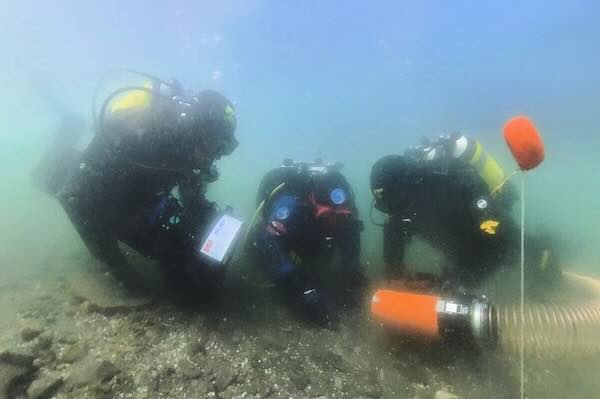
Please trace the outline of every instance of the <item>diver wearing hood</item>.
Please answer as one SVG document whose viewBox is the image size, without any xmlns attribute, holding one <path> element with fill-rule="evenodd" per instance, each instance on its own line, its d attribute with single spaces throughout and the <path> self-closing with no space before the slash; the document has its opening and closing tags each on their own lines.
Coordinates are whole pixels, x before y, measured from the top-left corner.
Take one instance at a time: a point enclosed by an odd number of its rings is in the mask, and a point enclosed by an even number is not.
<svg viewBox="0 0 600 399">
<path fill-rule="evenodd" d="M 269 276 L 280 289 L 292 308 L 308 319 L 319 324 L 333 326 L 337 320 L 336 309 L 348 305 L 356 305 L 365 282 L 360 265 L 360 234 L 362 227 L 351 188 L 344 176 L 339 172 L 340 164 L 328 165 L 318 161 L 314 163 L 300 163 L 286 160 L 282 166 L 268 172 L 261 181 L 257 197 L 258 208 L 255 216 L 261 220 L 249 231 L 251 248 Z M 339 268 L 331 267 L 334 254 L 339 254 Z"/>
<path fill-rule="evenodd" d="M 483 148 L 477 140 L 457 134 L 452 136 L 443 136 L 433 142 L 426 140 L 420 146 L 406 150 L 405 155 L 390 155 L 382 158 L 374 164 L 371 174 L 371 185 L 375 208 L 385 213 L 387 217 L 384 226 L 384 253 L 385 273 L 388 278 L 407 278 L 404 261 L 405 251 L 413 236 L 417 236 L 443 252 L 448 262 L 442 273 L 442 279 L 466 286 L 474 286 L 502 266 L 509 266 L 518 262 L 520 231 L 512 216 L 512 207 L 516 199 L 514 188 L 508 183 L 501 167 Z M 529 272 L 535 280 L 556 278 L 559 269 L 556 255 L 549 252 L 548 242 L 528 236 Z"/>
<path fill-rule="evenodd" d="M 89 145 L 79 156 L 71 171 L 62 178 L 46 178 L 57 186 L 47 190 L 58 198 L 81 237 L 93 255 L 107 264 L 113 273 L 134 289 L 141 283 L 119 248 L 119 242 L 125 243 L 145 256 L 159 260 L 168 281 L 178 292 L 183 288 L 202 287 L 210 291 L 214 282 L 220 280 L 224 270 L 207 266 L 197 252 L 199 237 L 218 213 L 216 205 L 205 198 L 206 186 L 218 178 L 215 163 L 222 156 L 231 154 L 238 144 L 234 136 L 236 121 L 233 105 L 220 93 L 213 91 L 203 91 L 193 96 L 185 96 L 179 84 L 155 81 L 143 86 L 134 86 L 118 90 L 107 98 L 96 121 L 95 136 Z M 49 167 L 47 173 L 56 175 L 56 171 Z"/>
</svg>

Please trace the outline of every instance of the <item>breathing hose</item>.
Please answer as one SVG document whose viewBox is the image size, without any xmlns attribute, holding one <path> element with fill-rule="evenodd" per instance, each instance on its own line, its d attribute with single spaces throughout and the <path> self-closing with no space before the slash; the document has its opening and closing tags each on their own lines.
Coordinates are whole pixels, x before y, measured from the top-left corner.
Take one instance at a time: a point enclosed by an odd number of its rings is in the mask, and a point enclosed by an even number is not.
<svg viewBox="0 0 600 399">
<path fill-rule="evenodd" d="M 372 224 L 376 226 L 381 227 L 385 226 L 385 223 L 380 223 L 375 220 L 374 215 L 375 203 L 376 201 L 374 197 L 371 202 L 369 213 L 369 217 Z"/>
<path fill-rule="evenodd" d="M 245 237 L 243 243 L 243 247 L 245 247 L 249 239 L 249 237 L 254 228 L 255 225 L 265 205 L 272 197 L 283 189 L 286 185 L 286 182 L 280 184 L 272 190 L 270 194 L 260 203 L 253 215 L 248 226 Z"/>
</svg>

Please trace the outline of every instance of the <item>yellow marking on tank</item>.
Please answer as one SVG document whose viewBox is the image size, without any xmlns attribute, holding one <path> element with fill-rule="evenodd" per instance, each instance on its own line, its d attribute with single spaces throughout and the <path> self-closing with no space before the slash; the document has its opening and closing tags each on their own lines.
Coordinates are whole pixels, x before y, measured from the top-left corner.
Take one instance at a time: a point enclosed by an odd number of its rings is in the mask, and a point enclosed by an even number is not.
<svg viewBox="0 0 600 399">
<path fill-rule="evenodd" d="M 469 162 L 471 165 L 475 166 L 476 164 L 479 160 L 483 152 L 483 149 L 480 143 L 477 141 L 475 145 L 476 145 L 476 148 L 474 153 Z"/>
<path fill-rule="evenodd" d="M 494 235 L 496 234 L 496 230 L 500 224 L 500 222 L 495 220 L 487 220 L 483 222 L 482 222 L 480 226 L 481 231 L 485 233 L 490 235 Z"/>
<path fill-rule="evenodd" d="M 110 111 L 112 113 L 124 111 L 128 111 L 136 109 L 142 109 L 148 107 L 150 104 L 152 99 L 152 95 L 150 92 L 143 90 L 130 90 L 132 91 L 127 91 L 124 95 L 116 99 L 111 106 Z M 152 90 L 152 82 L 146 82 L 142 86 Z"/>
<path fill-rule="evenodd" d="M 488 155 L 485 164 L 482 169 L 478 171 L 481 177 L 486 183 L 491 193 L 496 187 L 501 185 L 505 179 L 505 175 L 503 170 L 500 166 L 495 159 Z"/>
</svg>

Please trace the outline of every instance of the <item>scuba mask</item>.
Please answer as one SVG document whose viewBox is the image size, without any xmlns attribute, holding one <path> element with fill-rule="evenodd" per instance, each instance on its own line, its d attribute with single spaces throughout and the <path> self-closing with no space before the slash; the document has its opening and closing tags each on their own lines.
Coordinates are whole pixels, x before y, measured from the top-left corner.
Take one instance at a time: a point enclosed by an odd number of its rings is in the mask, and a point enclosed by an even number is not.
<svg viewBox="0 0 600 399">
<path fill-rule="evenodd" d="M 237 123 L 234 109 L 232 104 L 223 96 L 219 93 L 212 91 L 204 91 L 193 97 L 189 107 L 189 117 L 191 120 L 191 134 L 197 135 L 201 144 L 206 146 L 211 149 L 210 155 L 219 158 L 222 156 L 229 155 L 237 148 L 238 142 L 235 137 L 235 132 Z"/>
<path fill-rule="evenodd" d="M 235 137 L 236 121 L 234 109 L 227 99 L 219 93 L 212 91 L 204 91 L 199 93 L 188 102 L 179 102 L 178 113 L 178 121 L 188 138 L 191 151 L 196 162 L 203 163 L 212 162 L 224 156 L 229 155 L 237 148 L 238 142 Z"/>
<path fill-rule="evenodd" d="M 233 134 L 231 135 L 226 137 L 222 139 L 222 143 L 217 147 L 217 149 L 216 153 L 218 157 L 225 156 L 229 155 L 238 147 L 239 143 Z"/>
</svg>

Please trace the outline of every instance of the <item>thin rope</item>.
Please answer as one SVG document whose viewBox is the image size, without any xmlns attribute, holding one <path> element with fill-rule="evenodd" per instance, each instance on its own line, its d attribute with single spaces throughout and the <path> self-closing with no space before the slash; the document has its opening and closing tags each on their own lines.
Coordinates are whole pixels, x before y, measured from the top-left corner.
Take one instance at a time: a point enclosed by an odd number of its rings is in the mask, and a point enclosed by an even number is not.
<svg viewBox="0 0 600 399">
<path fill-rule="evenodd" d="M 518 169 L 514 171 L 508 176 L 498 185 L 490 192 L 490 195 L 493 197 L 500 191 L 509 180 L 519 172 L 519 169 Z"/>
<path fill-rule="evenodd" d="M 522 173 L 521 202 L 521 253 L 520 276 L 520 315 L 521 319 L 520 332 L 520 398 L 524 399 L 524 321 L 524 302 L 525 288 L 524 281 L 525 277 L 524 273 L 525 253 L 525 172 Z"/>
</svg>

